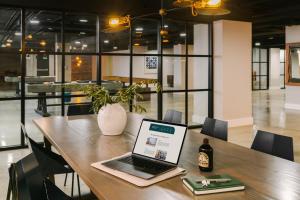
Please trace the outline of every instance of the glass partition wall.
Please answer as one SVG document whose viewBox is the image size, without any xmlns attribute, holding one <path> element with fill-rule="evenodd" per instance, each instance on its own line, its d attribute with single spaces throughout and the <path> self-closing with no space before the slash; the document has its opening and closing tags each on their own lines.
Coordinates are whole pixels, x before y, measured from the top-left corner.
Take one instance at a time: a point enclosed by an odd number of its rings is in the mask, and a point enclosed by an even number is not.
<svg viewBox="0 0 300 200">
<path fill-rule="evenodd" d="M 255 90 L 268 90 L 269 88 L 269 50 L 267 49 L 261 48 L 255 47 L 257 48 L 253 48 L 252 61 L 252 89 Z"/>
<path fill-rule="evenodd" d="M 154 16 L 154 18 L 137 18 L 132 21 L 132 25 L 130 29 L 112 33 L 107 31 L 103 28 L 107 18 L 95 14 L 14 8 L 0 7 L 0 61 L 0 150 L 11 149 L 25 147 L 25 141 L 20 129 L 20 122 L 24 123 L 30 135 L 38 141 L 42 141 L 42 136 L 31 120 L 36 118 L 57 115 L 65 116 L 69 105 L 90 102 L 80 91 L 66 91 L 60 84 L 98 84 L 108 88 L 125 87 L 141 80 L 157 80 L 162 86 L 162 92 L 156 93 L 152 84 L 146 85 L 142 92 L 144 98 L 137 102 L 147 108 L 146 117 L 157 119 L 162 119 L 167 110 L 172 109 L 182 112 L 182 123 L 186 124 L 191 128 L 199 128 L 207 116 L 213 117 L 213 109 L 212 76 L 213 70 L 211 43 L 212 28 L 210 24 L 191 22 L 183 22 L 165 19 L 163 23 Z M 167 34 L 162 36 L 159 31 L 162 27 L 167 30 Z M 126 106 L 127 111 L 132 113 L 132 107 Z"/>
<path fill-rule="evenodd" d="M 285 49 L 280 49 L 280 81 L 281 89 L 285 89 L 286 88 L 285 83 Z"/>
</svg>

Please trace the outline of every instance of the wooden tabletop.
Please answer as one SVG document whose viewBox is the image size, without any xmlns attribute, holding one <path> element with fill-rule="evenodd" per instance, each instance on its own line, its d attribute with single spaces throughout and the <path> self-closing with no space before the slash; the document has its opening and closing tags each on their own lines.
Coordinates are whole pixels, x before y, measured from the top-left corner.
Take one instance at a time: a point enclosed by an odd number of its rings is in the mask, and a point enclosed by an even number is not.
<svg viewBox="0 0 300 200">
<path fill-rule="evenodd" d="M 118 200 L 157 200 L 184 199 L 219 200 L 248 199 L 252 200 L 277 199 L 300 200 L 300 165 L 286 160 L 268 155 L 233 144 L 216 139 L 210 138 L 210 143 L 214 149 L 214 169 L 213 173 L 200 173 L 197 164 L 199 146 L 205 136 L 196 131 L 191 130 L 187 133 L 180 161 L 180 165 L 195 175 L 206 175 L 227 173 L 245 183 L 246 187 L 245 191 L 232 192 L 199 196 L 193 196 L 191 192 L 186 189 L 179 177 L 164 181 L 146 188 L 140 188 L 126 182 L 94 168 L 90 166 L 92 163 L 112 158 L 131 151 L 136 137 L 125 133 L 120 136 L 107 136 L 101 135 L 96 122 L 96 116 L 67 117 L 53 116 L 54 117 L 36 119 L 34 122 L 39 128 L 50 142 L 66 160 L 79 175 L 95 194 L 99 199 Z"/>
<path fill-rule="evenodd" d="M 104 75 L 103 80 L 114 81 L 119 81 L 125 83 L 129 83 L 130 80 L 129 77 L 113 76 L 105 76 Z M 133 77 L 132 80 L 134 83 L 138 83 L 143 82 L 146 84 L 150 84 L 156 81 L 157 81 L 157 79 L 145 78 L 143 78 Z"/>
</svg>

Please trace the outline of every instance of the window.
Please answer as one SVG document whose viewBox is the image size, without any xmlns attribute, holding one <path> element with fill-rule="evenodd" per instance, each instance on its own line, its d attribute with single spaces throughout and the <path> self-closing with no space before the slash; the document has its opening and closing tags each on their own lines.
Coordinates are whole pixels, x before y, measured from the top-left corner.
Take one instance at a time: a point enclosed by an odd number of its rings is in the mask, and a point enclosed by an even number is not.
<svg viewBox="0 0 300 200">
<path fill-rule="evenodd" d="M 12 127 L 8 124 L 20 122 L 24 123 L 30 135 L 38 141 L 43 141 L 40 133 L 31 120 L 44 116 L 66 115 L 69 105 L 92 101 L 85 97 L 82 92 L 74 90 L 69 91 L 61 84 L 99 84 L 110 89 L 126 87 L 132 83 L 144 81 L 146 84 L 142 91 L 143 98 L 137 100 L 139 105 L 143 106 L 147 109 L 146 116 L 155 119 L 162 119 L 167 110 L 172 109 L 182 112 L 182 123 L 186 123 L 192 128 L 199 128 L 206 116 L 212 117 L 212 55 L 210 46 L 211 33 L 209 24 L 184 22 L 166 18 L 162 27 L 167 31 L 161 35 L 161 22 L 155 18 L 139 18 L 133 20 L 131 29 L 126 29 L 111 33 L 103 28 L 107 18 L 89 13 L 83 13 L 29 9 L 18 9 L 2 7 L 0 11 L 1 16 L 0 23 L 2 42 L 0 50 L 0 89 L 1 113 L 9 113 L 5 124 L 0 125 L 2 130 L 10 130 L 1 132 L 1 138 L 0 149 L 24 147 L 25 142 L 18 126 Z M 156 93 L 153 81 L 159 81 L 162 85 L 162 92 Z M 126 106 L 126 110 L 134 112 L 133 108 Z M 23 16 L 26 20 L 24 24 L 20 23 Z M 25 46 L 22 52 L 21 45 L 24 41 Z M 9 26 L 5 23 L 11 19 Z M 23 42 L 23 37 L 21 30 L 25 33 Z"/>
<path fill-rule="evenodd" d="M 269 53 L 268 49 L 257 48 L 253 48 L 252 65 L 252 86 L 253 90 L 265 90 L 269 89 L 269 59 L 268 55 Z"/>
</svg>

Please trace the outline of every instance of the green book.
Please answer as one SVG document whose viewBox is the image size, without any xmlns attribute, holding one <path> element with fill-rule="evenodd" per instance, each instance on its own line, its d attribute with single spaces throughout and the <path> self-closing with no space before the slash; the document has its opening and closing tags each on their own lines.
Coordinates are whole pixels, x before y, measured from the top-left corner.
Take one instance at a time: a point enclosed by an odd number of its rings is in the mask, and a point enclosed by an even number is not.
<svg viewBox="0 0 300 200">
<path fill-rule="evenodd" d="M 193 176 L 186 176 L 182 178 L 184 185 L 191 191 L 196 195 L 209 194 L 225 192 L 243 190 L 245 189 L 245 185 L 243 183 L 236 179 L 226 174 L 222 174 L 224 175 L 217 175 L 205 177 Z M 206 185 L 202 184 L 202 179 L 231 179 L 225 182 L 211 182 L 210 184 Z"/>
</svg>

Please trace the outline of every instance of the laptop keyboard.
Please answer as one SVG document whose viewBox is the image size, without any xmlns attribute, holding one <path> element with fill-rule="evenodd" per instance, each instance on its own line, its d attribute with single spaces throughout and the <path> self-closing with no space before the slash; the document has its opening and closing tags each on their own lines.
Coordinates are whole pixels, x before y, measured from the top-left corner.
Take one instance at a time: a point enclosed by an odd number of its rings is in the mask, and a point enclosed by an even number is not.
<svg viewBox="0 0 300 200">
<path fill-rule="evenodd" d="M 167 171 L 173 168 L 174 168 L 174 166 L 161 163 L 157 162 L 155 162 L 140 158 L 131 156 L 130 156 L 119 159 L 118 161 L 132 165 L 145 172 L 152 174 L 159 174 L 163 172 Z"/>
</svg>

